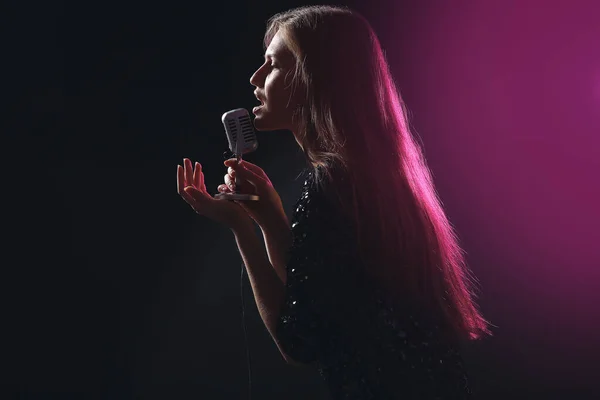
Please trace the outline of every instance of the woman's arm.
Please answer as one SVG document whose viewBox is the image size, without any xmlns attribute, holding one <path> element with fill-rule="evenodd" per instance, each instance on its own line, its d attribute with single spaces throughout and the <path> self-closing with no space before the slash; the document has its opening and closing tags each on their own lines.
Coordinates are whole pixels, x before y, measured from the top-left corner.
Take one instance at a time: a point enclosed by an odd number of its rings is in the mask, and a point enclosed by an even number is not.
<svg viewBox="0 0 600 400">
<path fill-rule="evenodd" d="M 285 288 L 284 284 L 267 258 L 253 225 L 248 225 L 232 229 L 241 255 L 247 271 L 258 310 L 265 326 L 275 342 L 285 361 L 291 364 L 296 364 L 291 358 L 284 353 L 276 336 L 276 328 L 280 314 L 284 304 Z M 285 266 L 283 270 L 285 274 Z"/>
<path fill-rule="evenodd" d="M 262 232 L 269 259 L 281 281 L 285 285 L 287 276 L 286 267 L 289 260 L 289 250 L 292 244 L 292 231 L 286 216 L 284 217 L 270 222 L 260 227 Z"/>
</svg>

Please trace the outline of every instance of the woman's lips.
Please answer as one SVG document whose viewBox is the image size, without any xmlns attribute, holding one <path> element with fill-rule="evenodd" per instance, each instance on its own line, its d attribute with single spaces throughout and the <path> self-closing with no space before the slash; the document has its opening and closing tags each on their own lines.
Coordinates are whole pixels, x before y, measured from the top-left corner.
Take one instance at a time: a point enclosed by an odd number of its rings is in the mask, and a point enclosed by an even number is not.
<svg viewBox="0 0 600 400">
<path fill-rule="evenodd" d="M 260 105 L 253 108 L 252 112 L 255 113 L 259 111 L 265 104 L 265 100 L 255 91 L 254 93 L 257 100 L 260 101 Z"/>
</svg>

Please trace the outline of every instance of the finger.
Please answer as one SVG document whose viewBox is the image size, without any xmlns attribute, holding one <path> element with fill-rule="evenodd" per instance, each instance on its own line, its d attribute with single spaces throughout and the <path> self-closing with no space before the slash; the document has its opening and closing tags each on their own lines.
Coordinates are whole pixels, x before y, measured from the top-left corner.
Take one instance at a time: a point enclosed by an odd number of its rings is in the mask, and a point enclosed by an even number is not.
<svg viewBox="0 0 600 400">
<path fill-rule="evenodd" d="M 191 162 L 188 158 L 184 158 L 185 179 L 185 186 L 189 186 L 193 185 L 193 173 L 192 164 Z"/>
<path fill-rule="evenodd" d="M 206 192 L 205 180 L 204 175 L 202 171 L 202 165 L 199 163 L 198 162 L 200 170 L 199 185 L 199 189 L 203 191 L 204 192 Z"/>
<path fill-rule="evenodd" d="M 196 162 L 194 167 L 193 178 L 193 186 L 195 186 L 198 190 L 202 190 L 201 181 L 202 172 L 201 170 L 201 166 L 199 162 Z"/>
<path fill-rule="evenodd" d="M 227 166 L 237 165 L 238 163 L 238 162 L 237 158 L 230 158 L 224 161 L 224 165 Z"/>
<path fill-rule="evenodd" d="M 181 165 L 177 165 L 177 190 L 178 194 L 182 195 L 184 193 L 183 190 L 185 186 L 184 171 L 183 167 Z"/>
<path fill-rule="evenodd" d="M 231 190 L 235 190 L 235 180 L 231 178 L 232 177 L 228 174 L 226 174 L 225 176 L 224 174 L 224 179 L 226 186 L 230 188 Z"/>
<path fill-rule="evenodd" d="M 222 184 L 218 186 L 217 190 L 220 192 L 225 193 L 230 192 L 230 191 L 226 184 Z"/>
<path fill-rule="evenodd" d="M 201 192 L 192 186 L 185 186 L 184 191 L 185 196 L 184 199 L 197 211 L 199 211 L 207 200 L 207 197 Z"/>
<path fill-rule="evenodd" d="M 232 181 L 233 182 L 239 185 L 240 183 L 240 179 L 237 179 L 236 181 L 236 171 L 231 167 L 229 167 L 228 170 L 228 174 L 230 178 Z"/>
<path fill-rule="evenodd" d="M 239 165 L 236 158 L 232 158 L 225 161 L 225 165 L 233 167 L 234 169 L 237 167 L 242 167 L 253 172 L 262 177 L 266 176 L 265 175 L 264 170 L 258 166 L 254 164 L 244 160 L 240 160 Z"/>
</svg>

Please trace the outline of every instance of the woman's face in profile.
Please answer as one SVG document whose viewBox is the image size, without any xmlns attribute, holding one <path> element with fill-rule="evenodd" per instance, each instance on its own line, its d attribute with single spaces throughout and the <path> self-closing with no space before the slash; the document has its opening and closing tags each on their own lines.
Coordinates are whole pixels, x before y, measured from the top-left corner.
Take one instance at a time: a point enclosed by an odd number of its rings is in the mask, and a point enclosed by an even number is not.
<svg viewBox="0 0 600 400">
<path fill-rule="evenodd" d="M 288 48 L 278 32 L 273 38 L 266 51 L 264 63 L 260 67 L 251 77 L 250 83 L 256 87 L 254 92 L 261 105 L 252 109 L 255 115 L 254 124 L 256 129 L 260 131 L 266 131 L 282 129 L 292 130 L 292 117 L 294 109 L 297 108 L 297 103 L 292 96 L 291 84 L 296 65 L 295 57 Z"/>
</svg>

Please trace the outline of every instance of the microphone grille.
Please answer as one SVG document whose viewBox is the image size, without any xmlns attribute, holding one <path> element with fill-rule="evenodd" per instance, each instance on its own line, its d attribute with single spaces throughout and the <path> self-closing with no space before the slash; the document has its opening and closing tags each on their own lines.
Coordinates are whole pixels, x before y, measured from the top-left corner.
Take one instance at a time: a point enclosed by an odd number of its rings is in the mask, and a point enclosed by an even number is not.
<svg viewBox="0 0 600 400">
<path fill-rule="evenodd" d="M 236 154 L 244 154 L 256 150 L 258 143 L 250 116 L 247 110 L 242 108 L 233 110 L 223 113 L 222 120 L 228 139 L 230 151 Z"/>
</svg>

